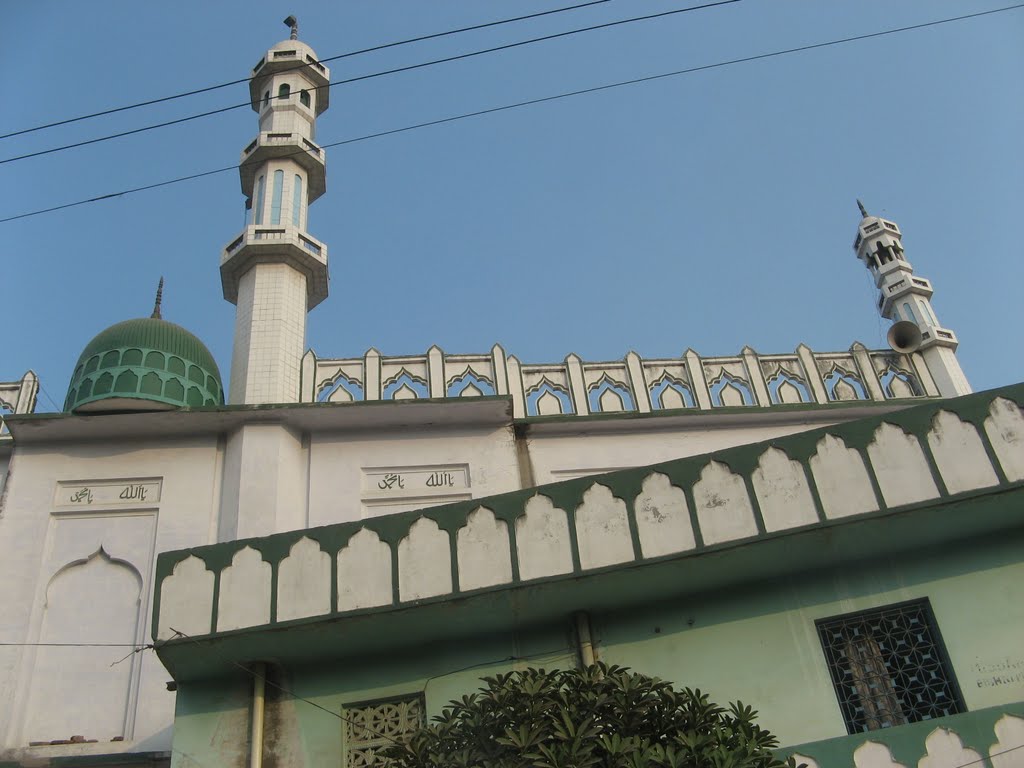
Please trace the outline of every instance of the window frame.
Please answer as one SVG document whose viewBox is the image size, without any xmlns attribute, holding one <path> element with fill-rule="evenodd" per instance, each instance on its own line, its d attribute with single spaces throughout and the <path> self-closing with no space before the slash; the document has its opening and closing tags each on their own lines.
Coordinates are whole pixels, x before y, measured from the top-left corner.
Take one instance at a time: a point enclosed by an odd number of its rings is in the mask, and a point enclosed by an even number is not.
<svg viewBox="0 0 1024 768">
<path fill-rule="evenodd" d="M 422 689 L 409 693 L 358 701 L 343 703 L 341 707 L 342 723 L 342 768 L 349 768 L 349 755 L 353 745 L 349 742 L 348 729 L 353 726 L 350 715 L 351 711 L 388 704 L 392 704 L 415 700 L 419 702 L 421 719 L 419 728 L 427 725 L 429 721 L 427 715 L 425 693 Z"/>
<path fill-rule="evenodd" d="M 850 624 L 879 614 L 911 608 L 922 610 L 931 639 L 933 649 L 944 675 L 944 682 L 948 686 L 953 705 L 958 711 L 949 715 L 967 713 L 968 709 L 929 597 L 925 597 L 882 605 L 853 612 L 832 615 L 815 620 L 815 630 L 841 717 L 849 735 L 858 735 L 937 718 L 925 718 L 911 719 L 908 715 L 915 714 L 913 710 L 902 713 L 908 722 L 875 728 L 859 728 L 855 719 L 849 716 L 841 691 L 845 684 L 841 678 L 842 670 L 838 664 L 833 665 L 822 629 L 841 621 Z M 893 688 L 897 692 L 902 692 L 906 689 Z M 890 675 L 890 683 L 896 683 Z"/>
</svg>

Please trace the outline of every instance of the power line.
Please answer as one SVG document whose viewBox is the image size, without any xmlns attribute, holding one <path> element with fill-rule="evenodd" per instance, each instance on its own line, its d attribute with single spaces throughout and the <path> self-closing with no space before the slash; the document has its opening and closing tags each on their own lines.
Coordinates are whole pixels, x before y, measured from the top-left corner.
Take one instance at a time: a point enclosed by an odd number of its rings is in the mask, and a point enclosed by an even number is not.
<svg viewBox="0 0 1024 768">
<path fill-rule="evenodd" d="M 328 148 L 350 144 L 471 118 L 587 94 L 744 63 L 823 48 L 956 22 L 987 15 L 1024 8 L 1024 3 L 1001 8 L 886 30 L 714 63 L 587 88 L 457 115 L 325 144 L 320 148 Z M 176 184 L 238 169 L 236 164 L 150 184 L 12 216 L 0 219 L 3 223 Z M 297 155 L 306 151 L 300 150 L 290 154 Z"/>
<path fill-rule="evenodd" d="M 400 741 L 388 735 L 375 730 L 364 722 L 358 722 L 339 713 L 326 708 L 283 687 L 245 665 L 221 655 L 211 648 L 205 649 L 221 660 L 241 670 L 253 678 L 262 680 L 265 684 L 275 688 L 284 694 L 298 700 L 306 703 L 344 722 L 349 723 L 378 736 L 387 739 L 397 745 L 402 745 Z M 437 678 L 483 666 L 506 662 L 526 661 L 543 656 L 548 656 L 559 652 L 566 653 L 569 649 L 560 649 L 524 656 L 509 655 L 505 657 L 475 664 L 435 675 L 427 679 L 422 689 L 424 693 L 429 682 Z M 202 646 L 201 640 L 169 627 L 176 636 Z"/>
<path fill-rule="evenodd" d="M 604 23 L 479 50 L 368 74 L 328 83 L 326 88 L 353 83 L 466 59 L 597 30 L 740 2 L 742 0 L 718 0 L 709 3 Z M 251 106 L 251 100 L 245 102 L 121 132 L 2 159 L 0 165 L 55 153 L 167 127 Z M 291 98 L 287 96 L 273 98 Z"/>
<path fill-rule="evenodd" d="M 591 0 L 576 5 L 449 30 L 374 46 L 319 59 L 319 64 L 409 44 L 482 29 L 561 13 L 610 2 L 612 0 Z M 16 136 L 143 107 L 179 99 L 249 82 L 250 78 L 247 77 L 158 98 L 65 119 L 0 135 L 0 140 Z M 280 71 L 288 72 L 311 67 L 310 63 L 303 63 Z"/>
<path fill-rule="evenodd" d="M 138 650 L 142 650 L 155 647 L 151 644 L 125 643 L 30 643 L 8 642 L 0 642 L 0 646 L 29 647 L 104 647 L 133 648 Z"/>
<path fill-rule="evenodd" d="M 1024 743 L 999 752 L 989 753 L 988 758 L 991 758 L 1006 754 L 1013 751 L 1024 748 Z M 985 762 L 986 758 L 982 757 L 982 758 L 955 766 L 953 768 L 965 768 L 972 765 Z"/>
<path fill-rule="evenodd" d="M 358 723 L 354 720 L 303 697 L 270 680 L 265 676 L 259 674 L 249 667 L 219 654 L 214 649 L 206 649 L 221 660 L 239 669 L 255 679 L 260 679 L 266 684 L 293 698 L 304 702 L 342 721 L 358 726 L 379 736 L 387 739 L 397 744 L 401 743 L 386 734 L 381 733 L 362 723 Z M 201 640 L 169 627 L 176 636 L 202 646 Z"/>
<path fill-rule="evenodd" d="M 573 655 L 573 650 L 570 646 L 550 650 L 522 656 L 509 655 L 505 657 L 476 663 L 434 675 L 426 679 L 421 690 L 425 694 L 430 683 L 438 679 L 471 670 L 503 663 L 527 661 L 532 661 L 542 657 L 550 656 L 562 658 Z"/>
</svg>

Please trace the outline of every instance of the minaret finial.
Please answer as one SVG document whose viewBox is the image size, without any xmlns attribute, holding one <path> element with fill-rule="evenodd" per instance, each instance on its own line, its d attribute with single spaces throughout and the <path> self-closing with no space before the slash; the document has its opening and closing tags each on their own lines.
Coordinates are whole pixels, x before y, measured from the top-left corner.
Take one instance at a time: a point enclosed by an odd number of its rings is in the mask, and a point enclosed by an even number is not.
<svg viewBox="0 0 1024 768">
<path fill-rule="evenodd" d="M 864 218 L 870 217 L 865 207 L 861 201 L 857 198 L 857 204 L 861 214 Z"/>
<path fill-rule="evenodd" d="M 164 286 L 164 279 L 162 275 L 158 284 L 153 312 L 150 318 L 158 319 L 162 319 L 161 310 L 163 286 Z"/>
<path fill-rule="evenodd" d="M 290 36 L 291 40 L 298 40 L 298 24 L 297 19 L 294 15 L 290 15 L 284 19 L 283 23 L 291 28 Z"/>
</svg>

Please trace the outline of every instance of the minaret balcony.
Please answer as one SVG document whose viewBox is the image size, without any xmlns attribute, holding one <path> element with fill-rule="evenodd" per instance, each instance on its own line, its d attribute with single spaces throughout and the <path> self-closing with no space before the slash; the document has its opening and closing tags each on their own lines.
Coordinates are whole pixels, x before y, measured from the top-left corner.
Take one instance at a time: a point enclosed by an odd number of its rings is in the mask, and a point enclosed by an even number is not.
<svg viewBox="0 0 1024 768">
<path fill-rule="evenodd" d="M 269 50 L 253 69 L 250 81 L 250 97 L 253 110 L 259 112 L 262 96 L 270 80 L 276 75 L 295 72 L 310 83 L 311 87 L 316 89 L 316 114 L 318 115 L 329 107 L 330 85 L 330 70 L 320 62 L 312 48 L 299 40 L 287 40 L 279 43 Z"/>
<path fill-rule="evenodd" d="M 323 149 L 297 132 L 262 132 L 242 152 L 239 170 L 242 192 L 247 195 L 253 194 L 254 181 L 257 173 L 265 162 L 278 159 L 287 159 L 293 161 L 305 170 L 308 180 L 308 203 L 312 203 L 326 192 L 326 156 Z"/>
<path fill-rule="evenodd" d="M 922 339 L 920 349 L 925 349 L 935 346 L 941 346 L 948 347 L 954 350 L 958 347 L 958 340 L 954 332 L 948 329 L 930 326 L 928 327 L 921 327 Z"/>
<path fill-rule="evenodd" d="M 879 300 L 879 309 L 884 315 L 888 314 L 892 306 L 908 295 L 918 295 L 930 300 L 934 292 L 930 283 L 927 279 L 914 276 L 908 272 L 898 279 L 884 284 L 880 288 L 882 295 Z"/>
<path fill-rule="evenodd" d="M 328 296 L 328 251 L 326 245 L 293 226 L 278 226 L 250 225 L 222 251 L 220 267 L 224 299 L 237 304 L 239 281 L 248 270 L 260 263 L 285 263 L 306 276 L 307 286 L 307 308 L 311 309 Z"/>
</svg>

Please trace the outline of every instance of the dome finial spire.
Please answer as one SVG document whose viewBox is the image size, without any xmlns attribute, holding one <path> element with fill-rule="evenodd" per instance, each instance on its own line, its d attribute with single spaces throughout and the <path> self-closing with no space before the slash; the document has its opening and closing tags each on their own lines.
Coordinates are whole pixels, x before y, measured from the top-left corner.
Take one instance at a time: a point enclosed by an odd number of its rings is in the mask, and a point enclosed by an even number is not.
<svg viewBox="0 0 1024 768">
<path fill-rule="evenodd" d="M 859 198 L 857 200 L 857 204 L 861 214 L 863 218 L 870 217 L 865 207 Z"/>
<path fill-rule="evenodd" d="M 161 310 L 163 286 L 164 286 L 164 277 L 161 275 L 156 293 L 154 308 L 151 317 L 155 319 L 162 319 Z"/>
<path fill-rule="evenodd" d="M 297 19 L 294 15 L 290 15 L 284 19 L 283 23 L 290 27 L 290 40 L 298 40 L 298 24 Z"/>
</svg>

